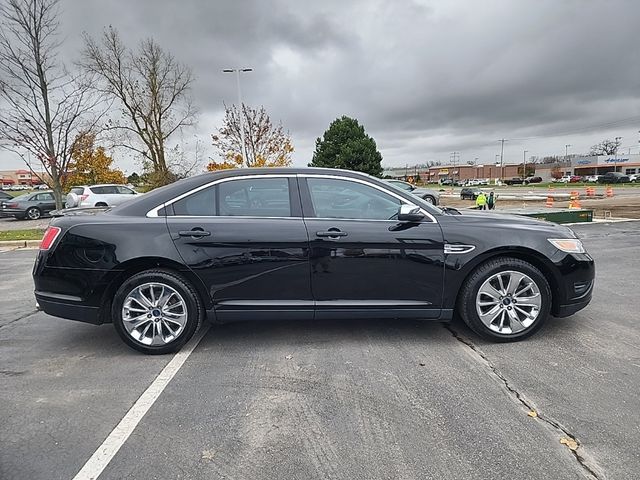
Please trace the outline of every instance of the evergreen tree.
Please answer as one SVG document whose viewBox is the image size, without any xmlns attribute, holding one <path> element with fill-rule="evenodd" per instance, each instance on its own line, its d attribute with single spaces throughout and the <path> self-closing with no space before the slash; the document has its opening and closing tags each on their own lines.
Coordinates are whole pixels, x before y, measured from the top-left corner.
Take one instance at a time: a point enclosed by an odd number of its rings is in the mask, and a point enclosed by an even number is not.
<svg viewBox="0 0 640 480">
<path fill-rule="evenodd" d="M 381 176 L 383 170 L 381 165 L 382 157 L 373 139 L 365 133 L 365 129 L 357 120 L 346 116 L 342 116 L 332 122 L 322 137 L 317 139 L 312 161 L 309 166 L 314 167 L 337 168 L 359 171 L 376 176 Z"/>
</svg>

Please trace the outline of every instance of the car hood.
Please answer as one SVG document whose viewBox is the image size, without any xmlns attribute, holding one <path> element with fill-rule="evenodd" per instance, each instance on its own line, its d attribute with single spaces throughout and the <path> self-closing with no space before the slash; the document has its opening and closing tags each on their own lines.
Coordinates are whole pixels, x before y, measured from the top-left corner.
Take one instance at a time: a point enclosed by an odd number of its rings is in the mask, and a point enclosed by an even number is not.
<svg viewBox="0 0 640 480">
<path fill-rule="evenodd" d="M 485 228 L 510 228 L 526 230 L 530 230 L 538 232 L 543 231 L 557 236 L 560 238 L 577 238 L 576 234 L 568 227 L 551 222 L 520 215 L 495 213 L 486 211 L 470 210 L 459 210 L 460 214 L 446 215 L 447 220 L 443 223 L 455 222 L 467 224 L 470 226 L 477 226 Z"/>
</svg>

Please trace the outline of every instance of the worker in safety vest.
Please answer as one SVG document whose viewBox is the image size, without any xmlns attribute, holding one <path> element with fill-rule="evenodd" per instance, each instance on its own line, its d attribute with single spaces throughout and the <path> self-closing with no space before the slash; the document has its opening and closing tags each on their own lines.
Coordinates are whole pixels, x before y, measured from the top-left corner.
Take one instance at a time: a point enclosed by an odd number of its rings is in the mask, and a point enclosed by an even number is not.
<svg viewBox="0 0 640 480">
<path fill-rule="evenodd" d="M 480 192 L 476 198 L 476 208 L 480 210 L 486 210 L 487 206 L 487 198 L 484 192 Z"/>
</svg>

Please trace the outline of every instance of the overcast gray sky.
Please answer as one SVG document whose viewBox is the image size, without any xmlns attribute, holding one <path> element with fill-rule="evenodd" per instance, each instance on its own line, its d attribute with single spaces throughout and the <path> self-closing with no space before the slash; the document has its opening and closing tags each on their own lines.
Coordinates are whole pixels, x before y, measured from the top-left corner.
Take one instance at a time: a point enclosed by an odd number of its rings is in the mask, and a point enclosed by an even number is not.
<svg viewBox="0 0 640 480">
<path fill-rule="evenodd" d="M 220 71 L 231 66 L 252 67 L 255 71 L 241 77 L 245 104 L 266 106 L 271 118 L 290 130 L 295 148 L 294 165 L 305 165 L 310 161 L 315 141 L 335 118 L 342 115 L 357 117 L 377 143 L 385 166 L 404 166 L 434 160 L 448 162 L 450 151 L 461 151 L 462 162 L 479 157 L 478 163 L 491 163 L 500 150 L 498 138 L 509 139 L 505 147 L 505 162 L 521 161 L 525 149 L 532 155 L 564 154 L 566 144 L 570 144 L 569 153 L 587 152 L 591 145 L 607 137 L 623 136 L 623 150 L 638 153 L 640 122 L 640 1 L 630 0 L 460 0 L 370 1 L 151 0 L 62 0 L 61 30 L 65 39 L 60 55 L 68 64 L 79 56 L 82 31 L 98 36 L 109 23 L 118 29 L 126 42 L 133 45 L 149 35 L 183 62 L 192 67 L 196 78 L 192 95 L 200 110 L 198 126 L 172 139 L 172 144 L 182 141 L 191 149 L 196 138 L 211 157 L 210 135 L 220 123 L 223 102 L 236 102 L 236 78 Z M 114 152 L 118 164 L 129 172 L 140 169 L 127 152 Z M 0 157 L 3 169 L 21 166 L 19 158 L 3 152 Z"/>
</svg>

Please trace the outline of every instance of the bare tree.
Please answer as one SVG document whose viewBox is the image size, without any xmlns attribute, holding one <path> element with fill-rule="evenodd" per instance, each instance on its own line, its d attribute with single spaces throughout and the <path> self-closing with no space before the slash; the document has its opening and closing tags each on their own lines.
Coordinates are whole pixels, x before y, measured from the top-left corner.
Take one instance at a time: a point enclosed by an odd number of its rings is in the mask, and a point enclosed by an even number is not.
<svg viewBox="0 0 640 480">
<path fill-rule="evenodd" d="M 621 141 L 617 137 L 614 141 L 606 139 L 601 142 L 597 144 L 592 146 L 590 150 L 590 155 L 615 155 L 621 145 Z"/>
<path fill-rule="evenodd" d="M 53 190 L 57 207 L 62 209 L 64 182 L 71 157 L 71 145 L 79 132 L 91 130 L 96 124 L 88 118 L 101 100 L 90 92 L 88 79 L 69 73 L 58 59 L 58 6 L 59 0 L 5 0 L 0 9 L 0 106 L 0 146 L 20 155 L 33 173 L 32 166 L 25 156 L 34 156 L 50 178 L 46 181 Z"/>
<path fill-rule="evenodd" d="M 213 146 L 217 149 L 222 160 L 221 162 L 212 161 L 207 168 L 213 170 L 242 167 L 267 167 L 286 166 L 291 164 L 291 154 L 294 150 L 289 133 L 284 131 L 281 124 L 273 125 L 263 105 L 258 109 L 254 109 L 242 104 L 242 123 L 240 119 L 240 110 L 234 105 L 230 107 L 225 105 L 225 116 L 223 126 L 217 129 L 217 134 L 212 135 Z M 245 150 L 247 158 L 243 158 L 241 147 L 242 143 L 241 124 L 244 131 Z"/>
<path fill-rule="evenodd" d="M 194 76 L 189 68 L 177 62 L 171 54 L 165 51 L 152 39 L 144 40 L 136 51 L 128 49 L 123 43 L 117 31 L 112 27 L 108 27 L 98 42 L 85 33 L 85 46 L 82 64 L 87 71 L 97 75 L 100 81 L 96 88 L 120 102 L 123 114 L 123 121 L 111 120 L 108 128 L 126 133 L 123 143 L 117 144 L 135 151 L 151 165 L 151 183 L 159 186 L 175 180 L 175 173 L 170 171 L 166 143 L 168 138 L 177 131 L 194 123 L 196 113 L 188 94 Z M 135 146 L 129 140 L 132 135 L 142 145 Z"/>
</svg>

